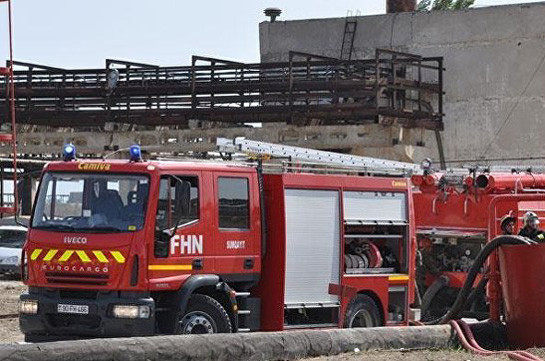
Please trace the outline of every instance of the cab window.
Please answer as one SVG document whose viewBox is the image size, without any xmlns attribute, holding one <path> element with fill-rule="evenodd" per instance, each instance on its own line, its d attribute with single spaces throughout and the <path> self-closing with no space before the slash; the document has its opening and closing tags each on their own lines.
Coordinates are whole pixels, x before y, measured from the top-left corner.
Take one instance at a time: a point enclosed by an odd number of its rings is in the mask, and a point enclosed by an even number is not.
<svg viewBox="0 0 545 361">
<path fill-rule="evenodd" d="M 170 239 L 175 233 L 177 228 L 190 224 L 199 219 L 199 196 L 198 177 L 190 176 L 171 176 L 162 176 L 160 180 L 159 197 L 156 218 L 155 236 L 154 253 L 155 257 L 162 258 L 168 257 Z"/>
<path fill-rule="evenodd" d="M 171 229 L 177 226 L 179 227 L 199 219 L 199 201 L 198 178 L 187 176 L 163 176 L 160 181 L 159 199 L 156 217 L 156 227 L 160 230 Z"/>
<path fill-rule="evenodd" d="M 249 229 L 250 222 L 249 213 L 249 183 L 247 178 L 218 177 L 218 188 L 219 220 L 219 228 L 228 229 Z"/>
</svg>

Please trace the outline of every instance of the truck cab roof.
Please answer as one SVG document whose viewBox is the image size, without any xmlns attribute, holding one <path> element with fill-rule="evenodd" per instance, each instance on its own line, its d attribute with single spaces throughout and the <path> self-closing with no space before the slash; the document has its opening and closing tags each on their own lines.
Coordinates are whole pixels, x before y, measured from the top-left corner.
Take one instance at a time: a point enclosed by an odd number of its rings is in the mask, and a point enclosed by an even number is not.
<svg viewBox="0 0 545 361">
<path fill-rule="evenodd" d="M 224 163 L 220 162 L 187 160 L 188 161 L 151 161 L 133 162 L 126 160 L 119 160 L 84 159 L 73 161 L 56 161 L 48 163 L 43 171 L 65 171 L 69 172 L 74 171 L 104 172 L 151 173 L 165 171 L 174 171 L 185 170 L 200 171 L 207 170 L 237 172 L 253 172 L 255 168 L 250 166 L 238 163 Z"/>
</svg>

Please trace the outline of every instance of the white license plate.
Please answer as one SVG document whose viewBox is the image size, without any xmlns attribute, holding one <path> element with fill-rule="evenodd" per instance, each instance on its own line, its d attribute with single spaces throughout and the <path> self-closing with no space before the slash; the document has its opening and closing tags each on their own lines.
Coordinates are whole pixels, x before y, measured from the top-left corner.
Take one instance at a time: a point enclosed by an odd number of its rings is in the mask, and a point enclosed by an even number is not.
<svg viewBox="0 0 545 361">
<path fill-rule="evenodd" d="M 76 305 L 62 304 L 58 304 L 58 308 L 57 309 L 58 313 L 80 314 L 89 314 L 89 306 L 85 305 Z"/>
</svg>

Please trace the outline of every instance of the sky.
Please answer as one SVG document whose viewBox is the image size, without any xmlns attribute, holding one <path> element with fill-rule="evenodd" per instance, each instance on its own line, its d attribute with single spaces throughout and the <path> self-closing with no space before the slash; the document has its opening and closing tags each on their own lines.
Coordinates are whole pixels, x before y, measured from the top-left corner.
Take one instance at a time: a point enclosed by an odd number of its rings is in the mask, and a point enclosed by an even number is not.
<svg viewBox="0 0 545 361">
<path fill-rule="evenodd" d="M 345 17 L 348 10 L 360 11 L 362 15 L 385 14 L 385 0 L 226 0 L 96 0 L 92 1 L 78 0 L 13 0 L 14 59 L 18 60 L 65 68 L 91 67 L 102 68 L 106 58 L 129 60 L 160 65 L 190 65 L 191 55 L 200 55 L 246 62 L 259 62 L 258 23 L 268 20 L 262 12 L 267 7 L 277 7 L 283 10 L 279 20 L 290 20 L 312 18 Z M 7 4 L 2 2 L 0 8 L 0 38 L 0 59 L 7 58 Z M 476 0 L 476 7 L 524 2 L 503 0 Z"/>
</svg>

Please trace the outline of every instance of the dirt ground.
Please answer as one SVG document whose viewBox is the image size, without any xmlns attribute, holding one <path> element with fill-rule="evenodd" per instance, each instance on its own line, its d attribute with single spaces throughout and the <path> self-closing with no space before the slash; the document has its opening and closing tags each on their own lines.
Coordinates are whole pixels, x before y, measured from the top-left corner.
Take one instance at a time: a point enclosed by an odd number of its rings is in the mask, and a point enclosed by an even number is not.
<svg viewBox="0 0 545 361">
<path fill-rule="evenodd" d="M 493 358 L 473 355 L 463 350 L 414 350 L 410 351 L 372 351 L 353 353 L 335 356 L 304 359 L 307 361 L 362 361 L 360 360 L 379 361 L 403 360 L 412 361 L 476 361 L 509 360 L 509 357 L 495 357 Z"/>
<path fill-rule="evenodd" d="M 508 356 L 491 356 L 487 357 L 474 355 L 462 349 L 458 350 L 395 350 L 375 351 L 359 352 L 327 357 L 308 358 L 304 361 L 360 361 L 362 360 L 377 361 L 404 360 L 409 361 L 476 361 L 509 360 Z M 538 357 L 545 358 L 545 349 L 531 349 L 530 352 Z"/>
<path fill-rule="evenodd" d="M 16 314 L 17 312 L 19 295 L 26 289 L 22 283 L 17 281 L 10 281 L 2 280 L 0 283 L 0 316 L 10 314 Z M 16 318 L 0 318 L 0 343 L 11 343 L 23 341 L 24 338 L 19 329 L 18 319 Z"/>
<path fill-rule="evenodd" d="M 310 361 L 351 361 L 370 360 L 377 361 L 396 360 L 419 361 L 451 361 L 457 361 L 508 360 L 508 357 L 482 357 L 471 354 L 463 350 L 388 350 L 386 351 L 378 351 L 356 352 L 335 356 L 312 358 L 304 359 Z M 2 315 L 13 314 L 17 314 L 18 299 L 20 294 L 25 290 L 25 286 L 21 282 L 13 281 L 0 280 L 0 343 L 15 343 L 23 341 L 23 336 L 20 331 L 17 318 L 1 318 Z M 531 350 L 531 352 L 541 357 L 545 358 L 545 349 Z"/>
</svg>

